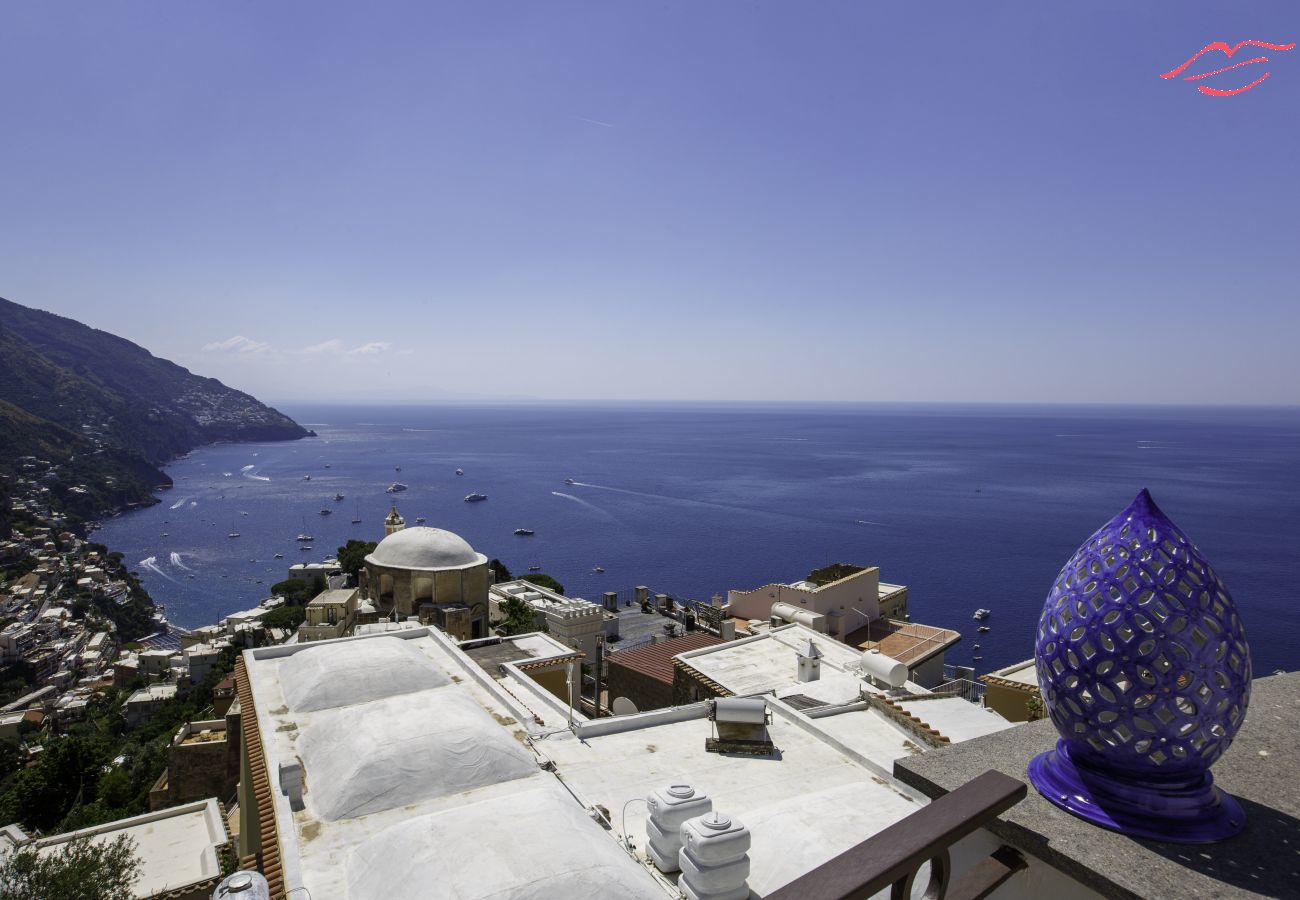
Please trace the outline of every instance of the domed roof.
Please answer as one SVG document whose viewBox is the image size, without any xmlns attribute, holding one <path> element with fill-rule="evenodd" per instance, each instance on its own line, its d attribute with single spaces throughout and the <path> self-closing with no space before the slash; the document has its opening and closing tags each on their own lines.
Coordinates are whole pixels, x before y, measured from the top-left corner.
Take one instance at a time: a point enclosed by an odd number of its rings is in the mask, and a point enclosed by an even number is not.
<svg viewBox="0 0 1300 900">
<path fill-rule="evenodd" d="M 419 526 L 398 531 L 384 538 L 370 555 L 366 557 L 366 561 L 375 565 L 409 569 L 441 569 L 458 568 L 487 562 L 486 557 L 473 549 L 464 539 L 452 532 L 436 528 Z"/>
</svg>

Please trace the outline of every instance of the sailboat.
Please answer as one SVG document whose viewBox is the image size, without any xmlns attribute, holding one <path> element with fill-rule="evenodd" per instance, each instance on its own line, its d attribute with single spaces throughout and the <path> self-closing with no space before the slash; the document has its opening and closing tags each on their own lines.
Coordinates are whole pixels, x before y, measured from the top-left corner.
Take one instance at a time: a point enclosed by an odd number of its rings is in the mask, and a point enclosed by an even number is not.
<svg viewBox="0 0 1300 900">
<path fill-rule="evenodd" d="M 358 502 L 356 516 L 351 520 L 351 524 L 359 524 L 362 520 L 360 514 L 360 507 Z"/>
<path fill-rule="evenodd" d="M 231 530 L 227 536 L 232 539 L 238 538 L 242 535 L 235 529 L 234 519 L 232 518 Z"/>
</svg>

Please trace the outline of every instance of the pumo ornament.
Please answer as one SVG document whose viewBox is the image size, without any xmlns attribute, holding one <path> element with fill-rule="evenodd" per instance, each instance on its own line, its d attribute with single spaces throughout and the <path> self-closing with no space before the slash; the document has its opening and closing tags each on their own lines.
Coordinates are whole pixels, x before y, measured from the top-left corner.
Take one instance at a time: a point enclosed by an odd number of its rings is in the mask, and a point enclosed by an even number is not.
<svg viewBox="0 0 1300 900">
<path fill-rule="evenodd" d="M 1038 681 L 1046 709 L 1060 736 L 1055 748 L 1032 759 L 1029 779 L 1048 801 L 1089 822 L 1134 836 L 1184 843 L 1212 842 L 1232 836 L 1244 828 L 1245 818 L 1238 801 L 1214 785 L 1210 768 L 1229 746 L 1244 720 L 1251 689 L 1251 659 L 1243 628 L 1230 594 L 1193 542 L 1158 508 L 1145 488 L 1127 508 L 1087 539 L 1061 570 L 1046 600 L 1038 627 L 1035 654 Z"/>
</svg>

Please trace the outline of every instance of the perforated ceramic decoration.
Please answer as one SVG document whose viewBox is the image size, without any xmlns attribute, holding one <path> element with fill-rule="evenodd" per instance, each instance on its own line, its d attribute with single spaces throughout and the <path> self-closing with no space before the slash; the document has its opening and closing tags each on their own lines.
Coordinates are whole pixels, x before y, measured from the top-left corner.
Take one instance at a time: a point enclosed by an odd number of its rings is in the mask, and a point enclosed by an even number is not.
<svg viewBox="0 0 1300 900">
<path fill-rule="evenodd" d="M 1093 823 L 1136 836 L 1189 843 L 1217 841 L 1240 832 L 1245 820 L 1238 802 L 1215 786 L 1209 767 L 1224 753 L 1244 720 L 1251 687 L 1251 660 L 1241 621 L 1229 593 L 1195 545 L 1160 511 L 1145 488 L 1130 506 L 1090 537 L 1064 566 L 1049 593 L 1039 623 L 1035 655 L 1038 680 L 1045 705 L 1061 737 L 1054 750 L 1035 757 L 1028 768 L 1031 781 L 1049 802 Z"/>
</svg>

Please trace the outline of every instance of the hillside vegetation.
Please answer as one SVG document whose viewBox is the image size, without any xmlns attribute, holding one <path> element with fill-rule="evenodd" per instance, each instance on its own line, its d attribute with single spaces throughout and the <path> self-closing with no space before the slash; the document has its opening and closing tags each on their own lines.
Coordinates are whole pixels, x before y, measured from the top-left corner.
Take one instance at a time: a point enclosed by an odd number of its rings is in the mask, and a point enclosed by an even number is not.
<svg viewBox="0 0 1300 900">
<path fill-rule="evenodd" d="M 306 436 L 309 432 L 281 413 L 214 379 L 201 377 L 126 340 L 66 318 L 0 299 L 0 399 L 76 432 L 98 429 L 113 445 L 138 451 L 149 461 L 159 464 L 205 443 L 219 441 L 282 440 Z"/>
<path fill-rule="evenodd" d="M 0 489 L 22 476 L 49 478 L 50 504 L 85 517 L 151 500 L 151 489 L 171 482 L 159 468 L 169 460 L 201 445 L 218 441 L 288 440 L 312 434 L 283 414 L 214 379 L 201 377 L 124 339 L 53 314 L 24 307 L 0 298 Z M 20 458 L 30 456 L 49 461 L 57 471 L 57 478 L 44 471 L 34 472 Z"/>
</svg>

